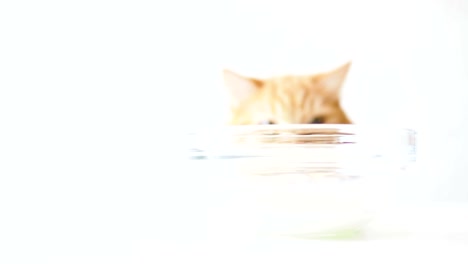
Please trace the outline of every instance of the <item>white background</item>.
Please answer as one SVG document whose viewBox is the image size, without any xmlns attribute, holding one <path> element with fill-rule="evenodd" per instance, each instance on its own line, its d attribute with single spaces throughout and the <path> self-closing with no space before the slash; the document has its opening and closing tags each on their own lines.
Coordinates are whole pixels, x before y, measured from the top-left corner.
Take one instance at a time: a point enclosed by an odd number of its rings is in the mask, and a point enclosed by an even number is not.
<svg viewBox="0 0 468 264">
<path fill-rule="evenodd" d="M 338 0 L 316 1 L 227 0 L 219 1 L 85 1 L 1 1 L 0 8 L 0 200 L 4 231 L 11 235 L 1 248 L 24 256 L 16 245 L 31 246 L 30 254 L 38 254 L 54 250 L 71 254 L 119 253 L 126 247 L 116 241 L 149 227 L 159 218 L 151 209 L 157 181 L 169 174 L 160 170 L 178 165 L 161 162 L 161 155 L 178 141 L 171 134 L 199 126 L 214 124 L 222 120 L 224 103 L 221 70 L 226 67 L 245 75 L 260 76 L 289 73 L 310 73 L 333 68 L 352 59 L 353 65 L 343 91 L 344 106 L 355 123 L 393 125 L 414 128 L 419 132 L 419 172 L 402 187 L 409 199 L 424 201 L 468 202 L 467 146 L 468 51 L 468 2 L 463 0 L 401 1 Z M 103 248 L 100 239 L 110 239 L 116 243 Z M 129 224 L 137 229 L 120 229 Z"/>
</svg>

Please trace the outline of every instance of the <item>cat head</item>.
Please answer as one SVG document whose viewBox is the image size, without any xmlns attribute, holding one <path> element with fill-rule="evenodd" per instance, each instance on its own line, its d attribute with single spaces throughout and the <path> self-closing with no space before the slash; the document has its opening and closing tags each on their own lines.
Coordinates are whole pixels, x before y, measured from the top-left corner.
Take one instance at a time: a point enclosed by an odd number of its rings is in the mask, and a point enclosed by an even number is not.
<svg viewBox="0 0 468 264">
<path fill-rule="evenodd" d="M 272 77 L 267 79 L 259 79 L 242 76 L 229 70 L 224 70 L 224 81 L 230 95 L 231 119 L 229 123 L 235 125 L 278 124 L 307 124 L 311 123 L 320 124 L 352 124 L 342 108 L 340 102 L 340 91 L 352 63 L 348 63 L 331 71 L 308 75 L 289 75 Z"/>
</svg>

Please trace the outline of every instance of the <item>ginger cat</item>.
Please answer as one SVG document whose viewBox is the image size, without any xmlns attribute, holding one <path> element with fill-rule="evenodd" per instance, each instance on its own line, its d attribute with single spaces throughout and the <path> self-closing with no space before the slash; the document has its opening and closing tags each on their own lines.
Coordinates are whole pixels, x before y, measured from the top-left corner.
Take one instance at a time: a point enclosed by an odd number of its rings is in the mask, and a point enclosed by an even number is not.
<svg viewBox="0 0 468 264">
<path fill-rule="evenodd" d="M 228 70 L 224 70 L 224 82 L 229 91 L 231 104 L 231 114 L 230 125 L 284 124 L 320 124 L 324 123 L 333 124 L 348 124 L 352 123 L 340 105 L 340 91 L 351 65 L 350 62 L 331 71 L 307 75 L 293 75 L 277 76 L 266 79 L 260 79 L 245 77 Z"/>
</svg>

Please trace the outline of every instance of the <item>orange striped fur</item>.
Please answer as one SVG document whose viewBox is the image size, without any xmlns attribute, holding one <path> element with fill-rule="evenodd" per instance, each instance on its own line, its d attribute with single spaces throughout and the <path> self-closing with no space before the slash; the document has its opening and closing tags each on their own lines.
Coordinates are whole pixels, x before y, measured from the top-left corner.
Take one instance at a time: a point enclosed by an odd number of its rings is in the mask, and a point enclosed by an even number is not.
<svg viewBox="0 0 468 264">
<path fill-rule="evenodd" d="M 318 123 L 341 124 L 348 124 L 352 123 L 341 106 L 340 101 L 340 92 L 351 64 L 352 63 L 348 63 L 332 71 L 309 75 L 293 75 L 277 76 L 266 79 L 258 79 L 242 76 L 233 72 L 228 70 L 224 70 L 224 78 L 225 84 L 230 93 L 231 106 L 231 117 L 229 123 L 231 125 L 272 124 L 297 124 Z"/>
</svg>

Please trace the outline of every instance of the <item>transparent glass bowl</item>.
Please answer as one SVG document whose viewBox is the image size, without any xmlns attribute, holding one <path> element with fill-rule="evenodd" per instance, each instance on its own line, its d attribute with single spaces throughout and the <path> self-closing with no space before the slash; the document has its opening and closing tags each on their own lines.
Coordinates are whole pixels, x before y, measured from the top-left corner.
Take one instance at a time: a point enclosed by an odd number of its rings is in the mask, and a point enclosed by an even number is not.
<svg viewBox="0 0 468 264">
<path fill-rule="evenodd" d="M 413 130 L 351 125 L 265 125 L 261 126 L 239 126 L 212 128 L 190 134 L 189 153 L 191 174 L 211 187 L 203 192 L 211 206 L 208 212 L 211 229 L 224 234 L 241 234 L 259 236 L 287 236 L 317 238 L 340 238 L 352 236 L 361 232 L 377 210 L 382 208 L 393 194 L 394 180 L 400 175 L 416 160 L 416 134 Z"/>
</svg>

